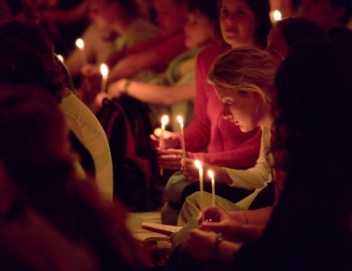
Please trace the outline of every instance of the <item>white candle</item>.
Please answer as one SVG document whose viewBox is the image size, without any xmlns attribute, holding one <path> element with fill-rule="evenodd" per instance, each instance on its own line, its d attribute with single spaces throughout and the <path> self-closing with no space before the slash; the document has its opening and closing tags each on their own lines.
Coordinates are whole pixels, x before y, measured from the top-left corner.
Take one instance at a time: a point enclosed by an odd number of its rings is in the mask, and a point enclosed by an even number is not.
<svg viewBox="0 0 352 271">
<path fill-rule="evenodd" d="M 177 119 L 180 124 L 181 139 L 182 153 L 183 154 L 182 157 L 185 158 L 186 158 L 185 144 L 184 131 L 184 127 L 183 118 L 180 116 L 178 116 Z"/>
<path fill-rule="evenodd" d="M 169 121 L 169 117 L 166 115 L 164 115 L 161 119 L 161 134 L 160 141 L 159 145 L 160 143 L 160 148 L 161 150 L 165 148 L 165 139 L 164 137 L 166 125 L 167 125 Z M 160 175 L 163 175 L 163 168 L 160 168 Z"/>
<path fill-rule="evenodd" d="M 75 44 L 79 50 L 81 55 L 82 64 L 85 65 L 87 64 L 87 62 L 85 54 L 84 45 L 84 41 L 80 38 L 78 38 L 75 43 Z"/>
<path fill-rule="evenodd" d="M 212 192 L 212 207 L 215 207 L 215 181 L 214 174 L 212 170 L 209 170 L 208 172 L 208 176 L 209 176 L 211 180 Z"/>
<path fill-rule="evenodd" d="M 203 178 L 203 168 L 201 162 L 199 160 L 195 160 L 195 165 L 198 169 L 199 173 L 199 179 L 200 195 L 200 204 L 201 212 L 203 212 L 204 204 L 204 195 Z"/>
<path fill-rule="evenodd" d="M 100 72 L 102 76 L 102 79 L 101 92 L 105 92 L 106 90 L 107 79 L 109 71 L 109 70 L 106 64 L 104 64 L 104 63 L 100 65 Z"/>
</svg>

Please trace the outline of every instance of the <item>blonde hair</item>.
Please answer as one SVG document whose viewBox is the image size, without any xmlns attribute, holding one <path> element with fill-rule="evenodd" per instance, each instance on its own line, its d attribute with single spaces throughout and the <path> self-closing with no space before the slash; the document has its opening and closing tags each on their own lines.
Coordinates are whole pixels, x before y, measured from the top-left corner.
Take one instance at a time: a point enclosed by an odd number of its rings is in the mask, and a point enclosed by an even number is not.
<svg viewBox="0 0 352 271">
<path fill-rule="evenodd" d="M 250 92 L 257 92 L 262 98 L 264 106 L 271 106 L 272 101 L 275 94 L 274 85 L 274 80 L 278 66 L 269 54 L 262 50 L 254 48 L 234 48 L 222 54 L 216 59 L 211 68 L 208 75 L 208 81 L 215 86 L 216 89 L 231 89 L 235 91 Z"/>
</svg>

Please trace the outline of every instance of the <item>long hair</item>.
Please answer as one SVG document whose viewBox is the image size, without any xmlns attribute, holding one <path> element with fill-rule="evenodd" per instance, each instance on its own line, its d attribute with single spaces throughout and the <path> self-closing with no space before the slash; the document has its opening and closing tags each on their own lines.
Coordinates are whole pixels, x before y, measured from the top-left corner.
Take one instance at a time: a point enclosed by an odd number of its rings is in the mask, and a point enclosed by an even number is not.
<svg viewBox="0 0 352 271">
<path fill-rule="evenodd" d="M 214 85 L 216 89 L 230 89 L 234 91 L 257 92 L 262 98 L 263 105 L 270 109 L 273 98 L 275 94 L 274 84 L 274 80 L 276 73 L 277 65 L 270 55 L 266 52 L 262 50 L 254 48 L 234 48 L 224 53 L 217 58 L 211 68 L 208 75 L 208 80 Z"/>
</svg>

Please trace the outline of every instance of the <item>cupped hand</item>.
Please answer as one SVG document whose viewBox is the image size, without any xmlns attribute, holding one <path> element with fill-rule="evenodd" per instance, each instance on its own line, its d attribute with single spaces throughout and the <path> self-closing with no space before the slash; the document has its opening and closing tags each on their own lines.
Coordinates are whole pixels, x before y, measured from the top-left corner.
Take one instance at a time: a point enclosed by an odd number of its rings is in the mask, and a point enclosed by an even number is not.
<svg viewBox="0 0 352 271">
<path fill-rule="evenodd" d="M 180 170 L 181 166 L 181 162 L 182 156 L 183 155 L 182 150 L 178 149 L 168 149 L 164 150 L 160 150 L 158 154 L 158 162 L 160 167 L 162 168 L 174 170 Z"/>
<path fill-rule="evenodd" d="M 164 149 L 173 148 L 179 148 L 180 146 L 180 139 L 178 135 L 176 133 L 165 130 L 163 134 L 164 142 Z M 152 147 L 156 150 L 160 150 L 161 143 L 162 129 L 160 128 L 156 128 L 152 134 L 150 136 L 150 140 Z"/>
<path fill-rule="evenodd" d="M 199 216 L 198 218 L 201 230 L 208 231 L 212 231 L 218 233 L 222 233 L 225 238 L 231 241 L 242 241 L 240 236 L 240 232 L 243 225 L 243 223 L 236 219 L 232 217 L 230 213 L 220 208 L 216 208 L 210 207 L 212 208 L 205 208 L 203 212 Z"/>
</svg>

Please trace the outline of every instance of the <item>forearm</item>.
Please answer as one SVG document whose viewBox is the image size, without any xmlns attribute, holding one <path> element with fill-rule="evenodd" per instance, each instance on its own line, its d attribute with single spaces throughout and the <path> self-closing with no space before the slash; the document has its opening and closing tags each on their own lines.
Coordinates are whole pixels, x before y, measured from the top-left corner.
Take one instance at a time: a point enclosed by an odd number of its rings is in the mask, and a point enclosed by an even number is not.
<svg viewBox="0 0 352 271">
<path fill-rule="evenodd" d="M 135 98 L 145 102 L 169 106 L 170 105 L 187 100 L 194 98 L 194 84 L 185 84 L 173 86 L 168 86 L 158 85 L 146 83 L 135 81 L 130 81 L 128 88 L 126 90 L 127 94 Z"/>
<path fill-rule="evenodd" d="M 133 55 L 128 56 L 124 58 L 119 61 L 114 65 L 109 73 L 108 83 L 111 83 L 122 78 L 130 78 L 134 75 L 140 71 L 144 69 L 151 68 L 156 65 L 160 63 L 160 58 L 154 51 L 150 50 L 144 52 Z"/>
<path fill-rule="evenodd" d="M 229 212 L 233 218 L 234 217 L 237 220 L 243 222 L 244 224 L 265 225 L 267 224 L 270 219 L 273 207 L 271 206 L 253 210 L 234 211 L 230 212 Z"/>
</svg>

